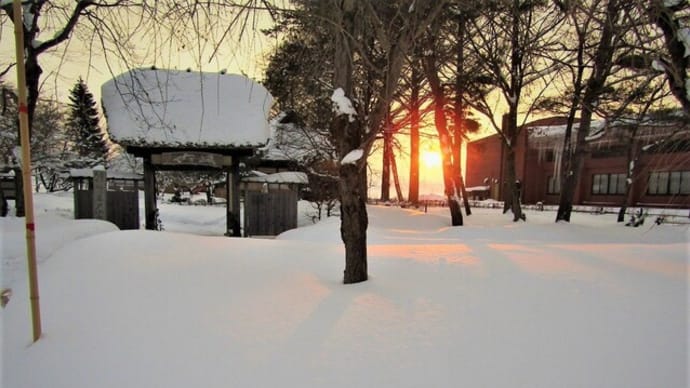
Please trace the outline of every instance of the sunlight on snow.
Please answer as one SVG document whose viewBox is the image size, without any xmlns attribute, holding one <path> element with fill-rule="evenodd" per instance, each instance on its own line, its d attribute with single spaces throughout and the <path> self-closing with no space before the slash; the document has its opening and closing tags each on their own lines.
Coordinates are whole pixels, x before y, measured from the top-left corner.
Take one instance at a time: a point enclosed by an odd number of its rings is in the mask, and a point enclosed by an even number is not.
<svg viewBox="0 0 690 388">
<path fill-rule="evenodd" d="M 460 264 L 471 266 L 478 266 L 480 263 L 478 258 L 471 254 L 471 248 L 463 244 L 435 244 L 431 245 L 427 244 L 409 244 L 405 245 L 398 244 L 394 245 L 373 245 L 368 248 L 369 254 L 373 257 L 384 259 L 408 259 L 425 263 L 437 263 Z"/>
</svg>

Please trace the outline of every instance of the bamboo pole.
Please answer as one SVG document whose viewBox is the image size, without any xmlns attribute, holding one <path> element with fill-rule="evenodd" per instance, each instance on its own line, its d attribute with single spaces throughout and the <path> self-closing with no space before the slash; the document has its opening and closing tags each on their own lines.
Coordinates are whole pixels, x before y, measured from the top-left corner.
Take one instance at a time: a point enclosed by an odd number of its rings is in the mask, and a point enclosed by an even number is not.
<svg viewBox="0 0 690 388">
<path fill-rule="evenodd" d="M 41 337 L 41 326 L 37 269 L 36 257 L 34 213 L 31 176 L 31 159 L 28 110 L 26 91 L 26 80 L 24 60 L 24 36 L 21 0 L 14 0 L 13 5 L 15 36 L 17 85 L 19 101 L 19 115 L 22 171 L 23 187 L 25 206 L 26 239 L 31 308 L 32 318 L 33 339 L 34 343 Z"/>
</svg>

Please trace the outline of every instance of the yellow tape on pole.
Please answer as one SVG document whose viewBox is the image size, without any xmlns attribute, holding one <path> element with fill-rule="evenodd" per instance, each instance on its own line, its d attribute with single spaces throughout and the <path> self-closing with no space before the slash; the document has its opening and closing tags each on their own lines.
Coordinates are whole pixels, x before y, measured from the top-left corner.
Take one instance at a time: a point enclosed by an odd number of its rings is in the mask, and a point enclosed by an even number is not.
<svg viewBox="0 0 690 388">
<path fill-rule="evenodd" d="M 24 60 L 24 36 L 21 0 L 14 0 L 13 5 L 15 34 L 17 85 L 19 101 L 19 114 L 22 169 L 23 188 L 25 212 L 27 254 L 29 278 L 31 311 L 32 315 L 33 342 L 37 341 L 41 335 L 41 325 L 37 269 L 35 239 L 35 232 L 34 213 L 31 174 L 31 159 L 28 109 L 26 91 L 26 78 Z"/>
</svg>

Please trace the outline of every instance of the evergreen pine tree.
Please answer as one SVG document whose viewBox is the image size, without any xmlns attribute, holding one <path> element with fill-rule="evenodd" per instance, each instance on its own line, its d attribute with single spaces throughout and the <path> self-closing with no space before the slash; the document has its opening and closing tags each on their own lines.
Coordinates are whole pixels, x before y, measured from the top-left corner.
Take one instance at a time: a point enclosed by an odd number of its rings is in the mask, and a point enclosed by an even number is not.
<svg viewBox="0 0 690 388">
<path fill-rule="evenodd" d="M 70 110 L 67 125 L 73 145 L 75 151 L 86 165 L 92 166 L 101 163 L 105 163 L 109 150 L 109 145 L 99 122 L 99 117 L 94 98 L 81 78 L 77 82 L 70 92 Z"/>
</svg>

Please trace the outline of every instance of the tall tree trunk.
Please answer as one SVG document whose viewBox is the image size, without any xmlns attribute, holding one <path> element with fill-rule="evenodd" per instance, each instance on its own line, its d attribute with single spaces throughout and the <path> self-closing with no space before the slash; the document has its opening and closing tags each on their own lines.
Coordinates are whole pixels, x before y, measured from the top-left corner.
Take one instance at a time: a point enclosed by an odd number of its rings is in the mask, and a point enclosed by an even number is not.
<svg viewBox="0 0 690 388">
<path fill-rule="evenodd" d="M 518 184 L 518 180 L 516 168 L 516 148 L 518 141 L 517 114 L 517 104 L 511 104 L 508 115 L 503 117 L 506 118 L 506 134 L 508 141 L 506 146 L 505 159 L 505 190 L 504 197 L 507 202 L 504 205 L 504 214 L 509 208 L 512 212 L 514 217 L 512 221 L 527 220 L 522 211 L 521 204 L 521 185 Z"/>
<path fill-rule="evenodd" d="M 339 172 L 340 178 L 339 187 L 340 185 L 341 203 L 340 209 L 341 217 L 341 237 L 345 245 L 346 261 L 346 267 L 344 273 L 344 284 L 350 284 L 368 280 L 367 257 L 367 236 L 368 218 L 366 210 L 366 183 L 362 178 L 363 172 L 359 164 L 342 164 Z"/>
<path fill-rule="evenodd" d="M 579 186 L 581 176 L 585 158 L 589 151 L 587 145 L 586 139 L 591 128 L 592 112 L 588 109 L 581 109 L 581 121 L 577 133 L 575 147 L 571 158 L 570 169 L 562 179 L 564 179 L 563 190 L 560 196 L 559 210 L 557 216 L 557 220 L 563 220 L 569 222 L 571 215 L 574 202 L 575 193 Z"/>
<path fill-rule="evenodd" d="M 466 132 L 465 123 L 465 107 L 463 101 L 463 86 L 462 81 L 465 76 L 464 69 L 464 56 L 465 24 L 466 22 L 464 13 L 460 13 L 457 17 L 458 21 L 457 42 L 457 54 L 454 109 L 455 117 L 454 150 L 454 156 L 457 160 L 458 169 L 456 179 L 460 187 L 466 214 L 471 216 L 471 210 L 461 168 L 462 164 L 462 147 L 464 136 Z"/>
<path fill-rule="evenodd" d="M 382 168 L 381 189 L 381 193 L 380 197 L 381 201 L 390 201 L 390 183 L 391 169 L 392 147 L 392 143 L 393 137 L 389 127 L 389 123 L 387 119 L 386 127 L 383 133 L 383 163 Z"/>
<path fill-rule="evenodd" d="M 620 207 L 619 212 L 617 218 L 617 222 L 624 222 L 627 209 L 631 204 L 633 195 L 632 185 L 632 181 L 629 174 L 627 174 L 628 176 L 626 183 L 626 187 L 624 197 Z"/>
<path fill-rule="evenodd" d="M 632 205 L 633 193 L 632 187 L 634 182 L 635 168 L 638 157 L 637 153 L 638 151 L 638 146 L 635 141 L 637 134 L 638 127 L 637 126 L 632 129 L 629 140 L 626 160 L 628 168 L 626 174 L 625 193 L 618 213 L 617 222 L 624 222 L 626 212 L 628 207 Z"/>
<path fill-rule="evenodd" d="M 513 221 L 516 222 L 520 220 L 525 220 L 524 214 L 522 213 L 520 197 L 520 189 L 517 184 L 516 163 L 516 155 L 513 147 L 508 147 L 506 154 L 506 179 L 507 189 L 505 194 L 508 200 L 508 208 L 513 212 Z"/>
<path fill-rule="evenodd" d="M 364 156 L 354 163 L 341 164 L 339 168 L 339 183 L 341 226 L 341 237 L 345 246 L 345 257 L 344 284 L 350 284 L 368 280 L 367 257 L 367 245 L 366 236 L 368 225 L 368 219 L 366 209 L 366 156 Z M 347 98 L 352 98 L 353 80 L 352 48 L 348 43 L 347 34 L 351 34 L 355 27 L 355 0 L 344 0 L 339 5 L 336 23 L 339 27 L 336 31 L 334 65 L 334 88 L 341 88 Z M 341 160 L 351 152 L 359 148 L 362 143 L 362 137 L 361 116 L 354 117 L 336 114 L 331 123 L 331 135 L 337 142 L 338 154 Z"/>
<path fill-rule="evenodd" d="M 593 113 L 592 110 L 602 92 L 611 69 L 613 56 L 615 50 L 614 41 L 617 25 L 617 20 L 620 16 L 618 11 L 619 5 L 619 0 L 609 0 L 607 4 L 605 19 L 602 25 L 600 38 L 592 65 L 593 69 L 585 86 L 580 108 L 580 121 L 574 149 L 568 160 L 567 166 L 568 170 L 563 170 L 562 179 L 563 180 L 556 221 L 562 220 L 570 222 L 575 194 L 580 182 L 585 157 L 588 152 L 586 139 L 590 132 Z M 569 151 L 564 148 L 564 152 Z"/>
<path fill-rule="evenodd" d="M 439 135 L 440 146 L 442 153 L 444 191 L 448 204 L 451 215 L 451 226 L 459 226 L 463 225 L 463 218 L 461 210 L 459 186 L 456 178 L 459 167 L 454 164 L 454 149 L 444 110 L 445 104 L 445 96 L 441 86 L 436 67 L 436 61 L 433 55 L 426 55 L 422 60 L 424 70 L 430 85 L 433 97 L 435 126 Z"/>
<path fill-rule="evenodd" d="M 420 152 L 419 148 L 420 138 L 420 107 L 419 94 L 422 75 L 414 64 L 412 65 L 410 108 L 410 173 L 408 193 L 408 199 L 414 205 L 419 204 L 419 160 Z"/>
<path fill-rule="evenodd" d="M 472 214 L 469 202 L 469 198 L 466 189 L 465 183 L 462 174 L 461 174 L 457 177 L 458 179 L 458 183 L 461 190 L 464 205 L 466 214 L 468 216 Z"/>
<path fill-rule="evenodd" d="M 404 202 L 404 198 L 402 192 L 400 182 L 395 155 L 395 154 L 391 152 L 391 171 L 393 176 L 394 184 L 396 191 L 397 198 L 398 202 Z"/>
<path fill-rule="evenodd" d="M 518 141 L 519 129 L 517 123 L 518 110 L 523 83 L 522 72 L 524 53 L 520 43 L 520 1 L 514 0 L 513 17 L 511 40 L 511 63 L 510 92 L 507 128 L 507 134 L 506 138 L 509 139 L 508 149 L 506 154 L 507 158 L 506 162 L 508 183 L 510 192 L 510 204 L 514 217 L 513 221 L 525 220 L 525 216 L 523 215 L 520 200 L 520 188 L 517 183 L 516 162 L 516 157 L 515 153 Z"/>
<path fill-rule="evenodd" d="M 575 188 L 574 186 L 575 182 L 571 179 L 571 172 L 573 169 L 573 156 L 574 148 L 572 142 L 572 133 L 575 122 L 575 117 L 580 106 L 581 97 L 583 86 L 582 84 L 583 80 L 585 67 L 584 60 L 584 52 L 586 41 L 586 34 L 577 28 L 579 44 L 578 43 L 577 60 L 578 67 L 574 82 L 574 89 L 571 100 L 571 104 L 567 118 L 563 144 L 560 171 L 558 171 L 559 182 L 560 188 L 559 193 L 559 207 L 558 207 L 555 221 L 569 221 L 573 206 L 572 201 L 572 195 L 567 195 L 564 193 L 574 193 Z"/>
</svg>

